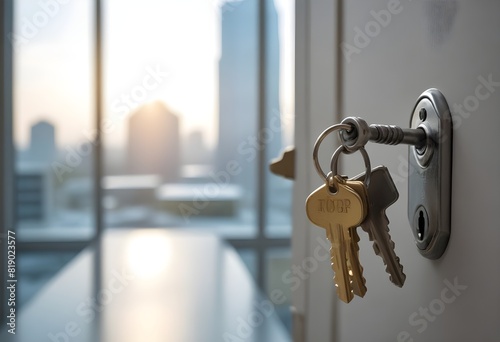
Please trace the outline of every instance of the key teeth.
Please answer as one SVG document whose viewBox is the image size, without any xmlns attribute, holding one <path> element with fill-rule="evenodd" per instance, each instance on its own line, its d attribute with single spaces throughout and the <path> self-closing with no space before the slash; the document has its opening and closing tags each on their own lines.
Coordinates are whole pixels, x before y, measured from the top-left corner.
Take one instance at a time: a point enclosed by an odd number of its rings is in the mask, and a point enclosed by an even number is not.
<svg viewBox="0 0 500 342">
<path fill-rule="evenodd" d="M 373 248 L 375 252 L 376 255 L 380 255 L 380 248 L 377 242 L 378 241 L 373 240 Z M 389 234 L 388 236 L 392 250 L 393 249 L 395 248 L 395 244 L 393 240 L 389 237 L 391 236 Z"/>
<path fill-rule="evenodd" d="M 361 266 L 361 278 L 362 282 L 361 287 L 363 287 L 365 293 L 360 293 L 355 295 L 358 295 L 360 297 L 364 297 L 364 296 L 366 293 L 366 280 L 364 276 L 362 275 L 363 271 L 363 269 Z"/>
<path fill-rule="evenodd" d="M 373 242 L 373 246 L 376 255 L 381 256 L 381 257 L 386 268 L 385 270 L 389 273 L 386 260 L 383 257 L 382 259 L 380 248 L 378 245 L 377 241 L 375 241 Z M 397 256 L 396 255 L 396 260 L 398 264 L 399 270 L 400 268 L 401 272 L 403 271 L 403 267 L 400 262 L 400 258 Z M 393 241 L 391 239 L 391 246 L 394 250 L 395 245 Z"/>
<path fill-rule="evenodd" d="M 360 292 L 356 289 L 352 287 L 352 293 L 360 297 L 364 297 L 364 296 L 366 293 L 366 279 L 363 275 L 364 271 L 364 269 L 362 265 L 359 265 L 361 282 L 363 283 L 359 284 Z M 354 282 L 354 277 L 351 275 L 349 275 L 349 280 L 351 284 Z"/>
<path fill-rule="evenodd" d="M 349 303 L 353 298 L 353 293 L 352 289 L 350 290 L 351 294 L 350 296 L 348 295 L 346 299 L 346 301 L 344 301 L 340 292 L 340 287 L 337 280 L 337 275 L 335 272 L 333 279 L 336 289 L 336 293 L 338 298 L 346 303 Z"/>
<path fill-rule="evenodd" d="M 362 225 L 363 232 L 364 230 L 368 235 L 369 237 L 369 241 L 374 241 L 373 233 L 372 233 L 370 229 L 365 229 L 364 225 L 363 227 Z"/>
<path fill-rule="evenodd" d="M 343 301 L 343 302 L 348 303 L 354 298 L 352 289 L 349 289 L 349 293 L 350 291 L 351 295 L 347 295 L 347 296 L 346 300 L 343 300 L 340 287 L 339 282 L 337 279 L 337 272 L 334 271 L 334 275 L 333 279 L 336 289 L 336 293 L 338 298 Z M 331 256 L 330 259 L 331 263 L 330 265 L 334 270 L 335 259 L 332 254 L 331 251 L 333 247 L 331 247 L 330 252 Z"/>
<path fill-rule="evenodd" d="M 349 278 L 351 286 L 352 293 L 360 297 L 364 297 L 367 291 L 366 284 L 366 280 L 363 275 L 364 271 L 363 267 L 359 261 L 359 252 L 360 248 L 358 243 L 360 240 L 359 234 L 357 233 L 356 228 L 350 230 L 351 241 L 350 246 L 354 248 L 352 248 L 351 253 L 348 253 L 347 260 L 348 265 L 351 270 L 352 274 L 349 274 Z"/>
<path fill-rule="evenodd" d="M 402 276 L 400 280 L 401 281 L 395 282 L 391 274 L 389 277 L 391 282 L 395 285 L 401 288 L 402 288 L 406 279 L 406 275 L 403 272 L 403 268 L 401 265 L 401 274 Z"/>
<path fill-rule="evenodd" d="M 385 267 L 385 271 L 389 274 L 389 278 L 392 283 L 399 287 L 403 287 L 406 277 L 403 271 L 403 266 L 400 262 L 400 258 L 396 255 L 397 267 L 399 268 L 401 275 L 401 279 L 399 279 L 396 282 L 389 269 L 388 264 L 384 258 L 382 257 L 380 248 L 377 241 L 373 239 L 373 236 L 369 230 L 369 240 L 373 241 L 373 247 L 375 254 L 381 257 L 383 261 Z M 395 249 L 395 244 L 391 237 L 390 232 L 389 225 L 389 221 L 386 215 L 383 216 L 386 222 L 385 226 L 387 232 L 387 236 L 390 245 L 393 250 Z"/>
</svg>

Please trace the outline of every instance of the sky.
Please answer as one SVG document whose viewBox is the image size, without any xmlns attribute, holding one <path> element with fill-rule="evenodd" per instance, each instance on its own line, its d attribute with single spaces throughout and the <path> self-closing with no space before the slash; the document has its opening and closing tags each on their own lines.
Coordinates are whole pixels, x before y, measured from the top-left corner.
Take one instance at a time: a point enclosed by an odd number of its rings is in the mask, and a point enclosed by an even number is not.
<svg viewBox="0 0 500 342">
<path fill-rule="evenodd" d="M 104 2 L 104 115 L 111 120 L 113 129 L 104 136 L 107 145 L 113 147 L 122 146 L 126 143 L 127 114 L 142 104 L 156 100 L 164 101 L 181 119 L 181 132 L 185 134 L 194 130 L 204 130 L 207 143 L 212 147 L 216 147 L 218 123 L 218 63 L 220 56 L 220 4 L 226 0 L 108 0 Z M 12 40 L 15 47 L 14 62 L 14 92 L 15 138 L 20 147 L 28 145 L 30 125 L 42 119 L 56 123 L 58 146 L 79 143 L 93 128 L 94 99 L 93 90 L 93 0 L 69 0 L 68 3 L 43 7 L 38 0 L 15 0 L 15 26 Z M 279 16 L 281 79 L 281 112 L 288 117 L 293 116 L 294 0 L 274 0 Z M 290 124 L 284 135 L 290 140 L 293 128 Z"/>
</svg>

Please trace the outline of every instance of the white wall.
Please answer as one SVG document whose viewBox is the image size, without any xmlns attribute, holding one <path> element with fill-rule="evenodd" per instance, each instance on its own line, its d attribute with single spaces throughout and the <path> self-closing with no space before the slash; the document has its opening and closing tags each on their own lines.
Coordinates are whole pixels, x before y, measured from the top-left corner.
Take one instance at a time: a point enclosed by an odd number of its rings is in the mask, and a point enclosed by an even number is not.
<svg viewBox="0 0 500 342">
<path fill-rule="evenodd" d="M 357 298 L 349 304 L 336 301 L 332 314 L 317 324 L 323 327 L 334 325 L 334 338 L 320 337 L 308 341 L 434 341 L 500 341 L 500 274 L 498 264 L 500 257 L 500 226 L 497 219 L 500 188 L 500 157 L 497 138 L 500 127 L 500 86 L 494 85 L 491 93 L 482 88 L 479 96 L 488 97 L 477 101 L 478 105 L 470 114 L 459 114 L 454 105 L 473 104 L 480 77 L 500 82 L 500 3 L 492 1 L 419 1 L 401 0 L 391 17 L 370 40 L 349 62 L 342 55 L 344 75 L 342 86 L 343 102 L 342 116 L 361 116 L 371 123 L 395 124 L 408 128 L 411 111 L 419 95 L 428 88 L 436 87 L 444 93 L 455 117 L 453 149 L 452 212 L 451 238 L 447 251 L 439 261 L 424 259 L 416 250 L 407 217 L 407 146 L 368 145 L 372 166 L 383 164 L 390 168 L 400 194 L 399 201 L 388 210 L 391 233 L 407 277 L 404 287 L 400 289 L 391 284 L 380 257 L 375 256 L 367 235 L 361 231 L 360 256 L 368 291 L 364 299 Z M 370 12 L 383 10 L 396 1 L 379 0 L 375 1 L 344 1 L 343 21 L 344 41 L 354 46 L 355 27 L 365 31 L 365 25 L 375 19 Z M 361 156 L 346 157 L 343 172 L 353 176 L 364 170 Z M 331 272 L 312 273 L 311 283 L 322 281 L 331 286 Z M 326 40 L 311 50 L 312 60 L 330 49 Z M 453 282 L 467 287 L 454 294 L 446 289 L 446 281 Z M 312 88 L 332 77 L 326 72 L 311 79 Z M 332 115 L 329 111 L 310 112 L 310 121 Z M 311 12 L 311 27 L 324 19 L 324 14 Z M 330 289 L 322 288 L 314 294 L 315 299 L 328 298 Z M 316 317 L 320 314 L 310 298 L 311 305 L 307 306 L 308 315 Z M 334 0 L 310 1 L 313 5 L 334 6 Z M 311 163 L 310 155 L 299 155 L 298 164 Z M 311 125 L 308 129 L 311 135 L 319 135 L 318 127 Z M 320 183 L 314 172 L 318 183 L 309 182 L 310 192 Z"/>
</svg>

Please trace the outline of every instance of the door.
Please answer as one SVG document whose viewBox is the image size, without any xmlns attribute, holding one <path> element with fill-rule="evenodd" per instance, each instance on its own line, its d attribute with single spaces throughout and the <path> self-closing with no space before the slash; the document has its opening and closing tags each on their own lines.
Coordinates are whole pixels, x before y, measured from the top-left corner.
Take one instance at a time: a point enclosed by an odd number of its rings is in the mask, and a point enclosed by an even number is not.
<svg viewBox="0 0 500 342">
<path fill-rule="evenodd" d="M 389 225 L 396 252 L 400 258 L 407 278 L 402 289 L 391 284 L 381 259 L 375 255 L 366 234 L 361 229 L 360 257 L 368 290 L 364 298 L 355 298 L 349 305 L 339 301 L 335 297 L 329 260 L 317 259 L 318 268 L 310 271 L 294 293 L 294 303 L 304 328 L 296 333 L 296 342 L 302 336 L 305 341 L 500 341 L 500 272 L 498 268 L 500 232 L 497 216 L 500 188 L 500 156 L 496 139 L 500 126 L 500 22 L 498 18 L 500 3 L 492 1 L 423 1 L 397 0 L 358 1 L 308 0 L 297 2 L 297 178 L 293 257 L 294 266 L 308 264 L 320 244 L 318 238 L 324 236 L 324 231 L 307 223 L 305 219 L 304 203 L 306 195 L 322 183 L 312 167 L 312 143 L 323 129 L 347 116 L 361 116 L 369 123 L 381 123 L 408 127 L 412 109 L 419 95 L 428 88 L 438 88 L 445 96 L 452 112 L 453 124 L 451 235 L 446 252 L 439 260 L 425 259 L 417 250 L 407 217 L 408 183 L 408 147 L 367 144 L 372 166 L 383 164 L 389 168 L 400 194 L 398 201 L 388 209 Z M 342 158 L 341 173 L 353 176 L 363 171 L 363 163 L 358 155 Z M 322 161 L 325 168 L 335 147 L 324 142 Z"/>
</svg>

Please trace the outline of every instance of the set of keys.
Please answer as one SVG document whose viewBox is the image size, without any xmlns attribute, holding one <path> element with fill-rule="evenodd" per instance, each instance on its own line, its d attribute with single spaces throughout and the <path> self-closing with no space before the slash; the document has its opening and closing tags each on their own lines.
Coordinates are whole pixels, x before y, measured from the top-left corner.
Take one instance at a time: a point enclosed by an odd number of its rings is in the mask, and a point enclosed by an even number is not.
<svg viewBox="0 0 500 342">
<path fill-rule="evenodd" d="M 347 303 L 351 301 L 355 295 L 363 297 L 367 290 L 362 267 L 359 260 L 359 248 L 358 243 L 360 239 L 357 232 L 358 227 L 367 232 L 376 254 L 382 258 L 391 282 L 397 286 L 402 287 L 406 278 L 399 258 L 394 251 L 394 244 L 389 233 L 389 221 L 386 215 L 386 209 L 398 200 L 399 194 L 388 169 L 383 166 L 371 167 L 368 155 L 363 147 L 357 148 L 362 154 L 365 161 L 366 171 L 358 176 L 351 178 L 339 175 L 337 171 L 338 158 L 341 153 L 349 153 L 343 145 L 337 149 L 331 158 L 331 171 L 327 175 L 322 171 L 317 158 L 319 146 L 324 137 L 335 130 L 350 128 L 341 124 L 332 126 L 318 137 L 313 153 L 313 158 L 318 172 L 326 182 L 310 194 L 306 201 L 306 210 L 309 220 L 314 224 L 325 229 L 327 238 L 331 243 L 331 263 L 334 274 L 334 280 L 338 296 L 341 300 Z"/>
</svg>

